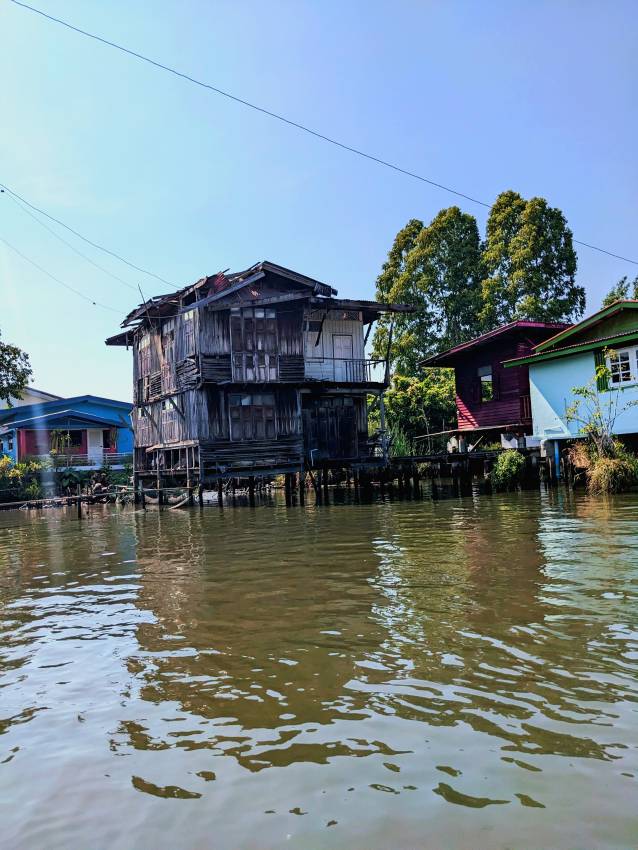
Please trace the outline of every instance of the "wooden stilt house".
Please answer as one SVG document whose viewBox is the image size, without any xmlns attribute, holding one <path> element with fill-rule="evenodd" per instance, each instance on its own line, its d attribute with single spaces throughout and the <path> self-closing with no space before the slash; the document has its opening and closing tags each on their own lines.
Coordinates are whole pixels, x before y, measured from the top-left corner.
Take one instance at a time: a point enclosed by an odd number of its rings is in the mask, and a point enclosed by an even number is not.
<svg viewBox="0 0 638 850">
<path fill-rule="evenodd" d="M 339 298 L 331 286 L 269 262 L 262 262 L 241 273 L 212 275 L 173 293 L 149 299 L 124 318 L 122 332 L 108 339 L 106 344 L 133 348 L 134 393 L 135 471 L 139 479 L 167 478 L 190 485 L 208 485 L 222 478 L 296 472 L 319 465 L 348 466 L 373 462 L 376 454 L 368 434 L 367 398 L 370 393 L 381 398 L 388 382 L 387 362 L 366 359 L 365 340 L 373 322 L 383 313 L 409 311 L 407 306 Z"/>
</svg>

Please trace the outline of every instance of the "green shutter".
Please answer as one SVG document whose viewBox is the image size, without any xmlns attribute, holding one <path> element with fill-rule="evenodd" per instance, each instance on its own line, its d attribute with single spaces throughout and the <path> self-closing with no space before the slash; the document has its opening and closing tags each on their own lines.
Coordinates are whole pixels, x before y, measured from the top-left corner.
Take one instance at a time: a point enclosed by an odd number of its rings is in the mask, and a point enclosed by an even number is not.
<svg viewBox="0 0 638 850">
<path fill-rule="evenodd" d="M 603 349 L 596 349 L 594 352 L 594 356 L 596 371 L 596 381 L 598 392 L 604 392 L 608 390 L 608 386 L 607 375 L 598 375 L 598 369 L 605 366 L 605 358 Z"/>
</svg>

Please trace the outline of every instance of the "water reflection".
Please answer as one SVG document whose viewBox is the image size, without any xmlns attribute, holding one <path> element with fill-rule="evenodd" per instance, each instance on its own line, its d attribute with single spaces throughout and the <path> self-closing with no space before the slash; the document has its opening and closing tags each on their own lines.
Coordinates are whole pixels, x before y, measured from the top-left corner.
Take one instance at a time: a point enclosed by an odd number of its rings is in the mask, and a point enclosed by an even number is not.
<svg viewBox="0 0 638 850">
<path fill-rule="evenodd" d="M 636 835 L 632 803 L 636 781 L 638 524 L 635 497 L 588 501 L 559 491 L 439 502 L 401 502 L 286 509 L 278 504 L 251 510 L 145 512 L 103 510 L 78 523 L 72 515 L 51 514 L 32 521 L 12 515 L 13 528 L 0 529 L 1 654 L 0 779 L 10 799 L 28 787 L 27 812 L 7 818 L 11 846 L 90 847 L 97 828 L 108 847 L 281 847 L 374 847 L 632 846 Z M 114 808 L 122 812 L 128 827 L 106 817 Z"/>
</svg>

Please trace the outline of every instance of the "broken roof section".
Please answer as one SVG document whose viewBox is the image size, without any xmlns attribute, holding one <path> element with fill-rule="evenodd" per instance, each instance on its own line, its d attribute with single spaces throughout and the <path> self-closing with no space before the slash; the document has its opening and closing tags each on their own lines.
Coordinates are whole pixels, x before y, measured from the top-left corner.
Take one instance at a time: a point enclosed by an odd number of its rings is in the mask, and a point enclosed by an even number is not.
<svg viewBox="0 0 638 850">
<path fill-rule="evenodd" d="M 107 345 L 130 345 L 133 340 L 133 332 L 137 326 L 148 320 L 166 318 L 197 308 L 228 309 L 228 301 L 234 295 L 233 306 L 244 304 L 266 305 L 285 301 L 306 300 L 316 309 L 341 309 L 362 310 L 365 322 L 373 321 L 383 312 L 412 312 L 412 308 L 405 305 L 384 304 L 374 301 L 335 298 L 337 290 L 327 284 L 268 261 L 262 261 L 241 272 L 233 273 L 226 271 L 202 278 L 195 283 L 165 295 L 153 297 L 138 306 L 126 316 L 120 327 L 129 329 L 106 340 Z"/>
</svg>

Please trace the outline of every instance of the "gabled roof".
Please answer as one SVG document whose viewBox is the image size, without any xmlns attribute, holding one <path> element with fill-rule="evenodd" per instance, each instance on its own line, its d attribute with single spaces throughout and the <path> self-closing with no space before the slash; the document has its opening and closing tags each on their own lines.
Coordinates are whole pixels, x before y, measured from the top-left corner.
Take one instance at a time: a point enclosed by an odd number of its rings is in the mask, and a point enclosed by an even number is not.
<svg viewBox="0 0 638 850">
<path fill-rule="evenodd" d="M 464 355 L 476 348 L 482 346 L 502 337 L 511 335 L 522 336 L 525 331 L 544 332 L 561 331 L 567 327 L 565 323 L 553 323 L 518 320 L 506 324 L 485 333 L 475 338 L 428 357 L 420 362 L 419 366 L 453 366 Z"/>
<path fill-rule="evenodd" d="M 534 353 L 521 358 L 517 358 L 504 362 L 504 367 L 510 367 L 542 361 L 579 353 L 633 341 L 638 337 L 638 315 L 636 316 L 635 327 L 621 328 L 612 333 L 604 334 L 604 327 L 601 327 L 597 336 L 587 335 L 585 339 L 578 341 L 578 336 L 585 331 L 590 331 L 599 325 L 603 325 L 609 319 L 625 310 L 638 310 L 638 300 L 619 300 L 598 311 L 580 322 L 574 324 L 535 346 Z"/>
<path fill-rule="evenodd" d="M 179 312 L 180 308 L 191 309 L 224 297 L 261 279 L 270 274 L 309 289 L 311 294 L 329 296 L 337 294 L 337 290 L 327 284 L 269 261 L 262 261 L 243 271 L 227 274 L 228 270 L 202 278 L 195 283 L 165 295 L 153 297 L 137 307 L 126 316 L 121 326 L 126 327 L 137 321 L 142 320 L 147 316 L 163 316 Z"/>
<path fill-rule="evenodd" d="M 252 306 L 273 304 L 285 301 L 303 301 L 329 309 L 355 309 L 363 311 L 365 322 L 374 321 L 382 312 L 413 312 L 413 308 L 405 305 L 352 299 L 336 299 L 337 290 L 327 284 L 268 261 L 262 261 L 241 272 L 235 273 L 220 272 L 215 275 L 203 278 L 196 283 L 169 294 L 152 298 L 140 305 L 126 316 L 121 326 L 128 329 L 107 338 L 106 346 L 127 346 L 133 343 L 135 330 L 147 319 L 163 319 L 203 307 L 210 309 L 228 309 L 227 298 L 249 287 L 246 303 Z M 280 279 L 293 286 L 288 291 L 264 290 L 255 284 L 268 277 L 276 282 Z"/>
<path fill-rule="evenodd" d="M 48 429 L 58 420 L 62 426 L 73 429 L 77 426 L 84 427 L 94 425 L 107 428 L 117 425 L 121 427 L 124 423 L 118 421 L 114 418 L 109 419 L 79 410 L 69 409 L 54 411 L 36 416 L 23 417 L 6 421 L 0 423 L 0 430 L 8 430 L 18 428 L 27 428 L 31 430 Z M 24 407 L 18 409 L 24 412 Z"/>
<path fill-rule="evenodd" d="M 78 405 L 88 402 L 95 403 L 116 409 L 114 416 L 128 415 L 132 408 L 132 403 L 90 395 L 83 395 L 74 397 L 60 399 L 53 401 L 21 406 L 8 409 L 0 410 L 0 423 L 8 422 L 31 417 L 37 417 L 50 414 L 56 414 L 66 410 L 78 410 Z M 94 414 L 84 411 L 81 415 L 94 416 Z"/>
<path fill-rule="evenodd" d="M 536 352 L 539 353 L 549 348 L 554 348 L 563 344 L 564 340 L 573 336 L 603 321 L 613 315 L 620 312 L 625 309 L 638 309 L 638 300 L 627 299 L 616 301 L 593 314 L 580 322 L 573 324 L 546 340 L 536 346 Z"/>
</svg>

